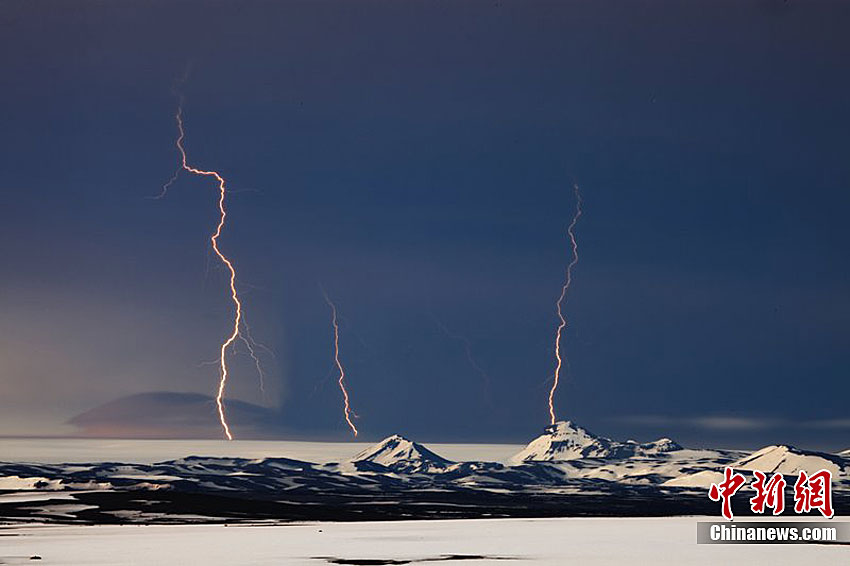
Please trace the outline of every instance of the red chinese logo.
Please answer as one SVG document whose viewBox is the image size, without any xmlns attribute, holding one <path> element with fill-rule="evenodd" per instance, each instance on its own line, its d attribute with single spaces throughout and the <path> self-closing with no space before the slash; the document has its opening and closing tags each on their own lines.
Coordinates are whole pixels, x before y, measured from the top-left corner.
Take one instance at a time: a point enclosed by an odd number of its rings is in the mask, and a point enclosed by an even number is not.
<svg viewBox="0 0 850 566">
<path fill-rule="evenodd" d="M 800 471 L 794 487 L 794 512 L 799 513 L 808 513 L 813 510 L 818 510 L 825 518 L 832 518 L 834 514 L 831 490 L 832 474 L 829 470 L 823 469 L 809 476 L 805 471 Z M 774 516 L 782 514 L 785 508 L 785 495 L 786 481 L 781 473 L 776 473 L 768 480 L 768 475 L 760 471 L 752 471 L 754 478 L 750 486 L 757 493 L 749 499 L 752 513 L 762 514 L 769 508 Z M 745 477 L 728 466 L 724 470 L 724 481 L 710 485 L 709 498 L 713 501 L 722 501 L 722 516 L 729 520 L 733 519 L 731 500 L 734 495 L 745 483 Z"/>
<path fill-rule="evenodd" d="M 773 509 L 773 515 L 779 515 L 784 511 L 785 503 L 785 498 L 784 491 L 787 483 L 781 473 L 774 474 L 766 483 L 767 475 L 759 471 L 754 471 L 753 474 L 755 478 L 751 485 L 757 494 L 750 499 L 751 508 L 752 512 L 762 514 L 766 507 Z"/>
<path fill-rule="evenodd" d="M 741 487 L 745 483 L 745 479 L 743 475 L 734 473 L 732 467 L 726 467 L 724 471 L 724 481 L 718 484 L 712 484 L 709 490 L 709 498 L 713 501 L 723 500 L 722 507 L 722 514 L 727 520 L 732 520 L 733 516 L 731 508 L 731 498 Z"/>
<path fill-rule="evenodd" d="M 815 508 L 826 518 L 832 518 L 834 514 L 832 503 L 831 485 L 832 475 L 830 471 L 824 469 L 810 476 L 801 470 L 794 487 L 795 499 L 795 513 L 807 513 Z"/>
</svg>

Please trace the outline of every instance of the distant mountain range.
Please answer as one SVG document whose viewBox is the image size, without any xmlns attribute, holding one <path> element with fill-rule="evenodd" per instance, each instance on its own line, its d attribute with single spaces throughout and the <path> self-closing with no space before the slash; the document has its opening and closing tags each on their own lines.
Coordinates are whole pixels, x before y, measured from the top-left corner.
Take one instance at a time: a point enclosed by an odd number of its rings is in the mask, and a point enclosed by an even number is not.
<svg viewBox="0 0 850 566">
<path fill-rule="evenodd" d="M 808 451 L 788 446 L 769 446 L 750 454 L 742 451 L 687 449 L 666 438 L 651 442 L 617 441 L 595 435 L 570 421 L 553 424 L 506 464 L 491 462 L 453 462 L 402 436 L 393 435 L 348 460 L 326 465 L 282 458 L 248 459 L 193 456 L 155 464 L 107 463 L 40 464 L 36 463 L 0 463 L 0 518 L 19 521 L 98 522 L 156 522 L 335 519 L 344 520 L 445 517 L 513 516 L 717 514 L 716 504 L 706 498 L 707 487 L 719 478 L 727 464 L 744 473 L 755 470 L 785 474 L 790 485 L 800 469 L 812 473 L 824 468 L 833 471 L 836 512 L 850 511 L 850 461 L 847 451 L 835 454 Z"/>
</svg>

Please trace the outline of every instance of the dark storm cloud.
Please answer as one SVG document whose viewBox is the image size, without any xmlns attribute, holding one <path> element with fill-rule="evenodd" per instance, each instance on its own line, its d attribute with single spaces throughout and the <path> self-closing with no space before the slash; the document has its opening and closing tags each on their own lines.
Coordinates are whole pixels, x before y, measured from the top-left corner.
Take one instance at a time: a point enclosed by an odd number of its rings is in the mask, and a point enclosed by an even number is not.
<svg viewBox="0 0 850 566">
<path fill-rule="evenodd" d="M 560 412 L 608 436 L 645 434 L 611 418 L 641 414 L 684 420 L 710 415 L 779 421 L 776 436 L 792 436 L 793 423 L 847 419 L 850 314 L 848 108 L 849 7 L 834 3 L 765 1 L 740 3 L 644 2 L 499 2 L 76 3 L 4 2 L 0 15 L 0 188 L 0 243 L 5 261 L 0 295 L 4 388 L 0 426 L 11 435 L 55 423 L 124 395 L 160 390 L 211 393 L 217 378 L 212 360 L 229 315 L 222 273 L 206 253 L 216 214 L 213 186 L 183 176 L 163 201 L 150 201 L 175 168 L 172 83 L 193 63 L 185 89 L 186 144 L 194 162 L 224 172 L 235 192 L 222 245 L 235 260 L 253 332 L 278 352 L 270 380 L 279 424 L 294 435 L 346 434 L 331 368 L 330 320 L 316 282 L 331 292 L 343 318 L 342 347 L 359 428 L 369 437 L 397 431 L 427 439 L 525 440 L 546 423 L 546 381 L 552 371 L 553 308 L 568 256 L 564 230 L 573 206 L 570 184 L 580 182 L 586 210 L 577 229 L 581 256 L 566 309 L 570 322 L 564 345 L 571 365 L 560 396 Z M 434 316 L 466 339 L 491 380 L 495 410 L 487 404 L 479 375 L 459 347 L 433 323 Z M 231 394 L 245 402 L 262 403 L 245 353 L 237 357 Z M 825 426 L 812 442 L 844 449 L 846 431 Z M 689 433 L 695 441 L 730 440 L 714 427 Z"/>
</svg>

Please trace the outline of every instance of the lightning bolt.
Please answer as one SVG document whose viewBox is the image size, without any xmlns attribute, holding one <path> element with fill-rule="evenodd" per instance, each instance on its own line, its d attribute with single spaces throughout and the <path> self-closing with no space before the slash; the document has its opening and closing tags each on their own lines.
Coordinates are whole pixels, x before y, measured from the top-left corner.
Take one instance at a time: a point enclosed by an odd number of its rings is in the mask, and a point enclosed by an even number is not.
<svg viewBox="0 0 850 566">
<path fill-rule="evenodd" d="M 161 200 L 166 196 L 169 189 L 177 180 L 182 167 L 179 167 L 169 179 L 166 183 L 162 185 L 161 191 L 158 195 L 150 197 L 145 197 L 154 200 Z"/>
<path fill-rule="evenodd" d="M 453 333 L 447 326 L 434 316 L 432 314 L 432 318 L 436 324 L 446 336 L 462 344 L 464 348 L 465 354 L 468 362 L 475 372 L 481 377 L 484 387 L 485 401 L 490 408 L 494 408 L 491 391 L 491 381 L 489 376 L 474 357 L 470 340 L 465 336 Z"/>
<path fill-rule="evenodd" d="M 182 123 L 180 120 L 182 113 L 182 109 L 184 102 L 184 96 L 182 92 L 182 88 L 188 80 L 192 69 L 192 62 L 188 61 L 183 73 L 174 83 L 171 90 L 172 94 L 176 96 L 178 100 L 178 122 L 181 129 L 180 131 L 181 139 L 183 134 L 182 129 Z M 164 198 L 172 185 L 176 182 L 183 167 L 178 166 L 171 177 L 163 185 L 159 194 L 151 197 L 145 197 L 154 200 L 160 200 Z M 185 165 L 185 153 L 183 152 L 184 159 Z M 177 149 L 181 149 L 179 145 Z"/>
<path fill-rule="evenodd" d="M 230 294 L 235 310 L 232 328 L 229 335 L 221 344 L 218 364 L 220 368 L 220 378 L 216 396 L 216 404 L 220 423 L 227 439 L 232 441 L 233 437 L 227 420 L 223 400 L 229 374 L 226 355 L 229 348 L 240 338 L 244 340 L 261 374 L 261 380 L 263 375 L 259 362 L 252 346 L 252 341 L 240 334 L 240 327 L 244 325 L 242 309 L 242 305 L 236 287 L 236 271 L 232 262 L 221 250 L 219 246 L 219 239 L 224 228 L 227 216 L 225 201 L 227 192 L 226 181 L 217 171 L 199 169 L 188 164 L 187 152 L 184 147 L 185 132 L 183 118 L 183 99 L 181 95 L 177 112 L 175 116 L 179 134 L 175 143 L 181 158 L 180 165 L 174 174 L 163 186 L 161 193 L 155 198 L 160 199 L 166 195 L 169 188 L 177 179 L 182 170 L 196 175 L 214 178 L 218 184 L 219 193 L 218 206 L 220 214 L 218 223 L 215 231 L 210 238 L 212 248 L 219 259 L 229 272 L 229 282 Z"/>
<path fill-rule="evenodd" d="M 326 292 L 322 288 L 322 292 L 325 300 L 332 312 L 332 323 L 334 334 L 334 356 L 335 364 L 339 373 L 338 383 L 343 396 L 344 404 L 344 416 L 346 421 L 354 436 L 357 437 L 358 431 L 352 420 L 353 411 L 351 409 L 349 395 L 344 384 L 345 372 L 340 360 L 339 333 L 339 326 L 336 306 L 331 300 Z"/>
<path fill-rule="evenodd" d="M 239 335 L 240 339 L 243 341 L 256 368 L 259 380 L 259 387 L 264 400 L 266 399 L 266 391 L 265 387 L 266 375 L 259 357 L 256 352 L 259 349 L 265 352 L 273 358 L 276 358 L 274 351 L 267 346 L 255 340 L 252 335 L 250 328 L 243 316 L 243 324 L 244 332 Z"/>
<path fill-rule="evenodd" d="M 567 321 L 563 313 L 562 307 L 572 281 L 572 271 L 579 259 L 577 242 L 574 231 L 576 225 L 582 213 L 582 199 L 578 185 L 574 183 L 574 190 L 576 201 L 576 210 L 567 230 L 572 252 L 572 258 L 566 269 L 566 278 L 559 297 L 556 303 L 556 309 L 559 322 L 556 333 L 554 349 L 556 364 L 554 379 L 548 398 L 550 421 L 551 426 L 556 423 L 556 418 L 554 404 L 554 396 L 559 384 L 560 373 L 563 363 L 560 350 L 562 332 L 567 325 Z"/>
</svg>

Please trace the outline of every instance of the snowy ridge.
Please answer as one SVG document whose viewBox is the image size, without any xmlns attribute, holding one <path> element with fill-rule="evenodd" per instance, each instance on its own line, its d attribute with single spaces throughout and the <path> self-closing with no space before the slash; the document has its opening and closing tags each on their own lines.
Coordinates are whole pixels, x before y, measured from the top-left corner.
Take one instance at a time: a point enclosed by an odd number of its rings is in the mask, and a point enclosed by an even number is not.
<svg viewBox="0 0 850 566">
<path fill-rule="evenodd" d="M 356 464 L 367 463 L 377 464 L 396 472 L 413 473 L 436 472 L 445 470 L 454 463 L 440 456 L 421 445 L 411 441 L 399 435 L 392 435 L 357 455 L 351 461 Z"/>
<path fill-rule="evenodd" d="M 735 464 L 737 468 L 748 470 L 757 470 L 772 473 L 780 473 L 784 475 L 797 475 L 801 470 L 811 474 L 823 469 L 831 470 L 834 479 L 848 474 L 847 463 L 842 457 L 825 453 L 804 450 L 788 445 L 772 445 L 761 449 Z"/>
<path fill-rule="evenodd" d="M 786 477 L 786 481 L 792 483 L 800 471 L 812 474 L 824 468 L 832 472 L 835 487 L 839 488 L 850 483 L 850 461 L 840 455 L 804 450 L 788 445 L 770 445 L 728 464 L 737 471 L 744 472 L 760 471 L 769 474 L 779 473 Z M 706 470 L 668 480 L 662 485 L 674 487 L 705 487 L 722 480 L 722 468 L 718 466 L 715 470 Z"/>
<path fill-rule="evenodd" d="M 519 462 L 546 461 L 566 461 L 586 458 L 619 459 L 635 457 L 649 457 L 681 450 L 681 446 L 667 437 L 652 442 L 641 444 L 631 440 L 620 442 L 596 435 L 570 421 L 560 421 L 544 429 L 545 433 L 531 442 L 526 448 L 514 456 L 513 460 Z"/>
<path fill-rule="evenodd" d="M 594 435 L 568 420 L 548 428 L 545 434 L 531 442 L 510 464 L 465 461 L 453 462 L 400 435 L 393 435 L 341 463 L 320 464 L 284 458 L 238 458 L 192 456 L 151 464 L 105 462 L 64 464 L 0 463 L 0 518 L 31 517 L 52 521 L 114 522 L 117 518 L 128 521 L 183 521 L 190 515 L 225 518 L 245 516 L 245 505 L 256 505 L 258 515 L 290 520 L 416 518 L 471 516 L 529 516 L 529 504 L 547 515 L 565 513 L 651 514 L 715 512 L 703 490 L 721 478 L 724 466 L 732 466 L 746 475 L 755 470 L 790 475 L 827 469 L 833 472 L 836 507 L 850 505 L 850 460 L 842 455 L 808 451 L 784 445 L 769 446 L 750 454 L 741 451 L 685 449 L 667 438 L 643 444 L 632 441 L 621 442 Z M 613 508 L 600 502 L 611 496 L 619 503 Z"/>
</svg>

